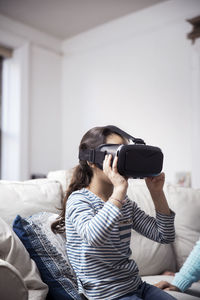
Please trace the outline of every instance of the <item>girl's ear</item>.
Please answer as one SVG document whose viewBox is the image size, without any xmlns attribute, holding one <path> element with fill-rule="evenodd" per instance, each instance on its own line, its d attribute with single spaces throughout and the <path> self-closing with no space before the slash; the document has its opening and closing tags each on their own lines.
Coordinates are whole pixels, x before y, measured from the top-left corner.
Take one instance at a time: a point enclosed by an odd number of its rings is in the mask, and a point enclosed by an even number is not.
<svg viewBox="0 0 200 300">
<path fill-rule="evenodd" d="M 88 166 L 92 169 L 93 173 L 94 172 L 97 170 L 99 170 L 99 168 L 93 163 L 87 161 Z"/>
<path fill-rule="evenodd" d="M 89 166 L 90 167 L 93 169 L 96 167 L 95 164 L 92 163 L 87 161 L 87 163 Z"/>
</svg>

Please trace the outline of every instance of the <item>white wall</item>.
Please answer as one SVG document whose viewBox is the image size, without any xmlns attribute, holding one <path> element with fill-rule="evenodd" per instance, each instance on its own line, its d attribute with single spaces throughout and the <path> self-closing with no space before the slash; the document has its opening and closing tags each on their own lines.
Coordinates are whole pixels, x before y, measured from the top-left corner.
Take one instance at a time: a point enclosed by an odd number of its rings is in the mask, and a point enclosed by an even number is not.
<svg viewBox="0 0 200 300">
<path fill-rule="evenodd" d="M 15 179 L 19 178 L 20 174 L 20 113 L 21 81 L 19 61 L 21 59 L 20 55 L 20 51 L 15 51 L 13 57 L 5 60 L 3 63 L 2 100 L 2 120 L 1 127 L 2 133 L 1 140 L 2 138 L 2 143 L 1 168 L 1 175 L 2 179 Z"/>
<path fill-rule="evenodd" d="M 2 152 L 1 163 L 2 167 L 1 174 L 1 179 L 12 180 L 26 179 L 29 178 L 29 101 L 29 52 L 30 48 L 28 42 L 19 47 L 14 49 L 12 57 L 8 58 L 3 61 L 3 73 L 2 103 L 2 121 L 1 125 L 2 129 Z"/>
<path fill-rule="evenodd" d="M 200 143 L 198 138 L 200 133 L 199 112 L 199 96 L 200 66 L 199 47 L 194 46 L 186 37 L 187 33 L 191 31 L 191 26 L 185 20 L 200 14 L 200 0 L 171 0 L 122 18 L 99 27 L 64 42 L 62 49 L 65 57 L 62 61 L 61 48 L 61 41 L 0 15 L 0 43 L 25 53 L 25 59 L 18 61 L 22 72 L 21 84 L 22 82 L 21 101 L 20 148 L 21 162 L 19 166 L 20 171 L 15 179 L 27 179 L 32 173 L 46 173 L 50 170 L 70 168 L 77 163 L 78 145 L 83 134 L 90 128 L 97 125 L 115 124 L 137 137 L 142 137 L 147 143 L 161 146 L 165 155 L 164 169 L 167 176 L 167 180 L 173 182 L 175 173 L 181 171 L 188 171 L 193 173 L 193 185 L 200 188 L 200 180 L 198 174 Z"/>
<path fill-rule="evenodd" d="M 40 173 L 47 174 L 48 171 L 62 168 L 61 167 L 61 92 L 61 56 L 51 51 L 42 48 L 38 46 L 33 45 L 31 49 L 31 73 L 30 88 L 31 92 L 30 99 L 30 168 L 31 174 L 36 173 Z"/>
<path fill-rule="evenodd" d="M 62 158 L 62 168 L 68 168 L 77 163 L 77 155 L 78 145 L 84 132 L 93 126 L 111 124 L 117 125 L 134 136 L 143 138 L 149 144 L 161 146 L 165 156 L 164 170 L 168 181 L 174 182 L 175 173 L 181 171 L 191 172 L 194 167 L 192 163 L 193 149 L 192 150 L 193 114 L 192 108 L 194 71 L 192 63 L 194 54 L 193 47 L 185 35 L 192 30 L 186 19 L 196 16 L 200 13 L 200 0 L 172 0 L 152 7 L 117 20 L 80 35 L 64 42 L 63 47 L 65 54 L 63 65 L 62 103 L 63 123 L 62 147 L 63 151 Z M 199 155 L 195 162 L 200 166 Z"/>
<path fill-rule="evenodd" d="M 10 143 L 4 152 L 3 161 L 4 172 L 3 173 L 3 179 L 16 180 L 22 180 L 29 179 L 31 174 L 46 174 L 48 171 L 61 168 L 61 114 L 61 64 L 62 60 L 61 49 L 61 42 L 58 40 L 46 34 L 40 32 L 23 24 L 14 21 L 4 16 L 0 15 L 0 44 L 14 48 L 14 56 L 11 60 L 18 68 L 18 91 L 17 98 L 11 93 L 9 93 L 10 97 L 4 100 L 9 101 L 10 105 L 17 103 L 15 110 L 8 109 L 9 119 L 9 123 L 6 128 L 12 128 L 14 133 L 15 126 L 18 126 L 17 139 L 15 142 L 15 149 Z M 15 124 L 13 123 L 12 112 L 15 116 L 16 120 Z"/>
</svg>

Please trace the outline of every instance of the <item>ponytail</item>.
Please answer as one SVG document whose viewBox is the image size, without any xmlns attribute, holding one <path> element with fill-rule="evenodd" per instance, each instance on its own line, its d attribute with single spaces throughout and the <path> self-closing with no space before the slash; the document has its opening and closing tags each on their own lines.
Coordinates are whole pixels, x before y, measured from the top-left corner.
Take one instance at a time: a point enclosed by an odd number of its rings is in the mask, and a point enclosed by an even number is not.
<svg viewBox="0 0 200 300">
<path fill-rule="evenodd" d="M 51 226 L 52 231 L 55 233 L 63 233 L 65 230 L 65 217 L 66 203 L 68 198 L 73 191 L 79 190 L 85 187 L 88 187 L 91 182 L 93 175 L 92 168 L 88 165 L 87 161 L 80 160 L 79 164 L 74 170 L 72 178 L 69 186 L 66 192 L 62 205 L 61 212 L 59 216 L 56 220 Z M 98 146 L 106 143 L 107 136 L 108 136 L 114 133 L 115 135 L 115 131 L 112 131 L 111 126 L 104 126 L 100 127 L 95 127 L 89 130 L 83 137 L 81 141 L 79 146 L 79 150 L 90 149 L 94 149 Z"/>
<path fill-rule="evenodd" d="M 54 233 L 63 233 L 65 230 L 65 217 L 66 203 L 68 198 L 72 192 L 76 191 L 88 186 L 90 184 L 93 174 L 91 167 L 90 167 L 86 161 L 80 161 L 79 166 L 78 164 L 75 168 L 72 176 L 71 181 L 65 194 L 62 205 L 61 212 L 57 219 L 52 223 L 51 228 Z"/>
</svg>

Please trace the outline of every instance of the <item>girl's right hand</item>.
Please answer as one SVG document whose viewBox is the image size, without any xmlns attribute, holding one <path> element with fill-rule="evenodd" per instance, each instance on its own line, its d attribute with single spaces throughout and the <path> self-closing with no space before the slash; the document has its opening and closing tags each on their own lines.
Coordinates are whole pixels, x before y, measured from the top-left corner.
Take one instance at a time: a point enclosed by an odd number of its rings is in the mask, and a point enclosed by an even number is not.
<svg viewBox="0 0 200 300">
<path fill-rule="evenodd" d="M 125 198 L 127 191 L 128 186 L 128 182 L 127 179 L 122 176 L 118 173 L 117 166 L 118 157 L 116 155 L 111 166 L 112 156 L 111 154 L 108 155 L 106 155 L 103 164 L 103 171 L 109 179 L 113 185 L 114 188 L 113 191 L 112 197 L 117 199 L 122 200 Z"/>
</svg>

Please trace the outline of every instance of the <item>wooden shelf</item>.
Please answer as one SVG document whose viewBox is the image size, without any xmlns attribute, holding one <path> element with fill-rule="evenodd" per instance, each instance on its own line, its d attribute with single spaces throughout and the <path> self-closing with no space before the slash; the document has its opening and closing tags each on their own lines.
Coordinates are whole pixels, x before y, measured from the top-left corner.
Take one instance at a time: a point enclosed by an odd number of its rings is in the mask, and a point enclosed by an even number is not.
<svg viewBox="0 0 200 300">
<path fill-rule="evenodd" d="M 193 30 L 189 33 L 188 33 L 187 37 L 192 40 L 192 43 L 194 43 L 196 39 L 200 37 L 200 16 L 197 16 L 197 17 L 190 19 L 187 20 L 189 23 L 193 25 Z"/>
</svg>

